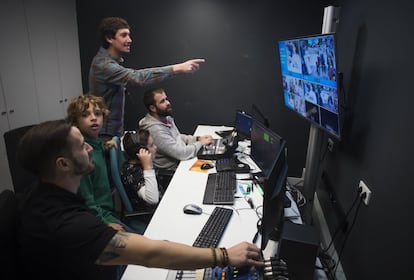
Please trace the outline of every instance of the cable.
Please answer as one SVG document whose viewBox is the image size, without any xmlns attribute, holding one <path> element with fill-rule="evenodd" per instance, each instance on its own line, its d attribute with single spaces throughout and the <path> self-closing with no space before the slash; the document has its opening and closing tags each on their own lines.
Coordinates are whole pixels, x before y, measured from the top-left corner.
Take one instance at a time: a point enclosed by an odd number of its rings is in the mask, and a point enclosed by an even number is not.
<svg viewBox="0 0 414 280">
<path fill-rule="evenodd" d="M 351 225 L 344 239 L 343 243 L 339 252 L 338 258 L 334 272 L 334 275 L 336 275 L 336 273 L 338 266 L 340 262 L 340 258 L 341 256 L 346 243 L 352 229 L 355 224 L 356 220 L 360 207 L 361 206 L 363 201 L 363 197 L 361 197 L 359 201 L 358 207 L 357 208 Z"/>
<path fill-rule="evenodd" d="M 335 278 L 333 274 L 332 276 L 333 270 L 336 266 L 336 263 L 334 259 L 328 254 L 327 254 L 320 252 L 318 255 L 318 257 L 327 276 L 329 280 L 335 280 Z"/>
<path fill-rule="evenodd" d="M 329 250 L 333 243 L 336 237 L 336 236 L 339 232 L 339 230 L 343 228 L 343 227 L 346 223 L 348 217 L 354 207 L 360 196 L 360 191 L 358 188 L 357 194 L 351 206 L 347 212 L 341 225 L 339 226 L 338 227 L 335 232 L 331 239 L 331 240 L 327 248 L 323 249 L 322 252 L 325 253 Z"/>
<path fill-rule="evenodd" d="M 252 243 L 255 244 L 259 235 L 260 233 L 261 235 L 262 224 L 262 220 L 263 219 L 259 218 L 256 225 L 257 226 L 257 230 L 253 238 Z"/>
<path fill-rule="evenodd" d="M 295 187 L 298 183 L 297 183 L 294 185 L 292 185 L 288 180 L 286 186 L 286 187 L 289 192 L 292 196 L 296 203 L 298 207 L 301 207 L 305 205 L 306 203 L 306 199 L 300 191 Z"/>
<path fill-rule="evenodd" d="M 322 163 L 325 158 L 326 155 L 328 150 L 329 150 L 328 148 L 328 144 L 323 141 L 319 141 L 321 142 L 320 145 L 320 150 L 324 149 L 323 150 L 323 153 L 320 153 L 319 160 L 318 158 L 319 163 Z M 326 134 L 325 132 L 324 134 Z"/>
<path fill-rule="evenodd" d="M 340 106 L 344 109 L 347 109 L 347 104 L 348 102 L 346 93 L 343 81 L 343 74 L 344 73 L 340 72 L 338 74 L 338 80 L 340 85 L 339 87 L 343 97 L 343 104 Z"/>
</svg>

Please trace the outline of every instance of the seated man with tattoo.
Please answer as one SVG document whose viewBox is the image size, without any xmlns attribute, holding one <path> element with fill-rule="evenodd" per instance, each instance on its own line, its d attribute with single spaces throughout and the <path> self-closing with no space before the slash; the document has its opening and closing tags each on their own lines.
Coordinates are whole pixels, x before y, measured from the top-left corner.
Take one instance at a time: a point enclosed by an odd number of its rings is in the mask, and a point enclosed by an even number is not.
<svg viewBox="0 0 414 280">
<path fill-rule="evenodd" d="M 259 248 L 251 243 L 243 242 L 227 249 L 211 248 L 198 248 L 178 243 L 161 240 L 152 240 L 141 235 L 120 231 L 108 226 L 87 207 L 78 193 L 81 177 L 93 171 L 94 166 L 91 156 L 92 147 L 86 142 L 79 129 L 62 120 L 44 122 L 30 129 L 21 139 L 18 150 L 18 158 L 21 165 L 39 177 L 40 181 L 21 201 L 17 239 L 19 244 L 19 272 L 24 279 L 119 279 L 119 266 L 129 264 L 141 265 L 151 267 L 181 270 L 189 270 L 219 265 L 244 266 L 263 266 Z"/>
</svg>

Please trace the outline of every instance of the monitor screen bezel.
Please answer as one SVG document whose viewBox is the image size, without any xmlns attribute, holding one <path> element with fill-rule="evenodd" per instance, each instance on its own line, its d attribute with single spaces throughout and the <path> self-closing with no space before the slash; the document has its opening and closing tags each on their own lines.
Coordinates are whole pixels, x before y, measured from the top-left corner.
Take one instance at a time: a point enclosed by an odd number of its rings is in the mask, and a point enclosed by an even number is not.
<svg viewBox="0 0 414 280">
<path fill-rule="evenodd" d="M 286 183 L 288 170 L 287 157 L 287 145 L 285 140 L 283 140 L 281 146 L 281 153 L 279 153 L 268 179 L 265 180 L 263 184 L 263 211 L 261 221 L 261 248 L 265 249 L 269 240 L 278 241 L 284 222 L 284 213 L 286 193 Z"/>
<path fill-rule="evenodd" d="M 252 120 L 251 135 L 251 145 L 250 156 L 251 158 L 259 168 L 261 171 L 260 176 L 264 179 L 268 179 L 275 164 L 282 151 L 280 148 L 284 142 L 285 141 L 282 137 L 259 121 L 253 118 Z M 253 136 L 253 133 L 255 126 L 265 133 L 269 134 L 271 137 L 279 140 L 279 147 L 277 152 L 278 153 L 274 155 L 272 162 L 269 162 L 269 166 L 264 166 L 256 156 L 255 153 L 255 149 L 257 144 Z"/>
<path fill-rule="evenodd" d="M 337 46 L 335 33 L 325 33 L 289 38 L 278 41 L 279 59 L 280 65 L 284 104 L 290 110 L 340 140 L 341 138 L 340 86 L 339 88 L 338 77 Z M 315 60 L 315 57 L 308 54 L 306 60 L 304 57 L 304 49 L 309 46 L 310 42 L 323 38 L 330 41 L 329 48 L 324 47 L 323 50 L 329 50 L 323 53 L 330 53 L 331 55 L 321 56 L 334 67 L 328 67 L 328 62 L 326 62 L 327 71 L 314 71 L 312 72 L 325 73 L 327 75 L 314 75 L 305 73 L 311 67 L 302 62 L 307 61 Z M 298 49 L 299 53 L 290 50 Z M 318 46 L 317 51 L 323 48 Z M 294 52 L 297 54 L 288 55 Z M 323 59 L 316 59 L 317 62 Z"/>
<path fill-rule="evenodd" d="M 239 136 L 246 139 L 250 139 L 250 136 L 252 124 L 252 116 L 244 111 L 241 110 L 237 110 L 236 113 L 235 122 L 234 126 L 236 131 L 238 135 Z M 248 129 L 245 128 L 249 127 L 248 128 Z M 241 124 L 243 125 L 238 125 Z"/>
</svg>

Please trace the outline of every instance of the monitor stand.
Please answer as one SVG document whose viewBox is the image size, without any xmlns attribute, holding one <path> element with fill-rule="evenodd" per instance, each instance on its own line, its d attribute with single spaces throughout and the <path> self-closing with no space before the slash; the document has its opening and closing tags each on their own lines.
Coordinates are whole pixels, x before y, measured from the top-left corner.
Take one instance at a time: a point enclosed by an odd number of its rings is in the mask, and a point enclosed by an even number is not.
<svg viewBox="0 0 414 280">
<path fill-rule="evenodd" d="M 302 217 L 305 223 L 312 224 L 312 216 L 313 202 L 318 179 L 319 167 L 319 158 L 324 132 L 314 124 L 311 124 L 309 136 L 307 154 L 303 179 L 304 179 L 302 192 L 305 197 L 307 202 L 302 209 Z M 324 8 L 324 15 L 322 29 L 322 34 L 331 33 L 335 32 L 337 25 L 339 22 L 339 15 L 340 7 L 329 6 Z"/>
</svg>

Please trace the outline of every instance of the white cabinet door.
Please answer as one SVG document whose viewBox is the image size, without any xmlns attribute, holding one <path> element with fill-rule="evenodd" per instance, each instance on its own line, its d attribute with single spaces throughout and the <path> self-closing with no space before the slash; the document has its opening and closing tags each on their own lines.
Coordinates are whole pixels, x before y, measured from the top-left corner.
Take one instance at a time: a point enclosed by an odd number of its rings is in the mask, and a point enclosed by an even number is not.
<svg viewBox="0 0 414 280">
<path fill-rule="evenodd" d="M 6 189 L 12 189 L 12 181 L 10 176 L 8 163 L 4 140 L 3 136 L 5 132 L 9 130 L 9 126 L 7 110 L 6 106 L 5 106 L 2 82 L 1 75 L 0 77 L 0 134 L 1 132 L 0 146 L 0 192 Z"/>
<path fill-rule="evenodd" d="M 2 38 L 2 42 L 0 46 L 0 74 L 2 82 L 4 98 L 7 111 L 10 128 L 20 127 L 28 124 L 37 123 L 39 119 L 38 102 L 37 104 L 35 81 L 31 56 L 29 39 L 24 12 L 23 1 L 19 0 L 7 0 L 1 2 L 0 13 L 0 38 Z"/>
<path fill-rule="evenodd" d="M 60 32 L 57 32 L 56 39 L 61 78 L 62 94 L 63 107 L 64 115 L 66 115 L 66 109 L 72 98 L 83 94 L 81 68 L 78 33 L 76 9 L 76 1 L 60 0 L 52 0 L 60 3 L 56 8 L 55 13 L 56 23 L 59 27 Z"/>
<path fill-rule="evenodd" d="M 65 116 L 68 103 L 72 97 L 82 94 L 80 60 L 77 29 L 75 1 L 59 0 L 43 0 L 41 5 L 35 1 L 27 1 L 25 5 L 34 71 L 35 75 L 40 117 L 40 121 L 62 118 Z"/>
<path fill-rule="evenodd" d="M 6 0 L 1 2 L 0 13 L 0 37 L 3 41 L 0 45 L 0 79 L 1 83 L 0 106 L 0 128 L 1 132 L 0 151 L 0 190 L 9 189 L 13 188 L 9 170 L 3 135 L 7 130 L 38 122 L 39 120 L 39 114 L 36 93 L 35 81 L 31 57 L 29 37 L 26 25 L 23 2 L 22 0 Z"/>
<path fill-rule="evenodd" d="M 1 0 L 0 5 L 0 37 L 2 41 L 0 45 L 0 128 L 1 135 L 0 148 L 0 190 L 11 187 L 11 182 L 8 167 L 3 135 L 7 130 L 37 123 L 47 120 L 63 118 L 66 113 L 66 108 L 71 98 L 82 94 L 80 58 L 78 40 L 75 0 L 47 0 L 35 1 L 13 0 Z"/>
</svg>

